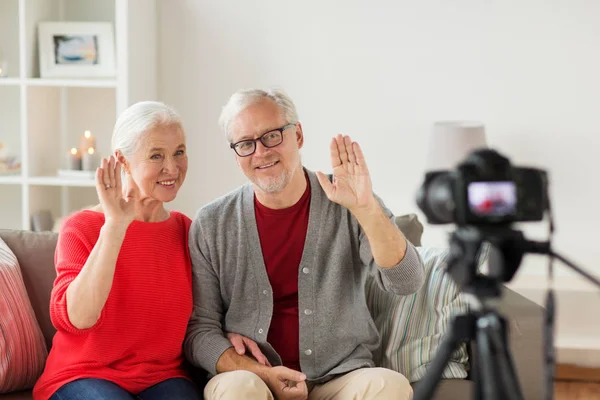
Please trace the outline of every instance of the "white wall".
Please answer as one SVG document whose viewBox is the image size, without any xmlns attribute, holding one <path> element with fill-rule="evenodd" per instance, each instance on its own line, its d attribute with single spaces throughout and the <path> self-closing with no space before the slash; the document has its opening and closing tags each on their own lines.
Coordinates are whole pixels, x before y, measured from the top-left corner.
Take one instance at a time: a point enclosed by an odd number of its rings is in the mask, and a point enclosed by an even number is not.
<svg viewBox="0 0 600 400">
<path fill-rule="evenodd" d="M 306 136 L 303 157 L 307 167 L 329 171 L 328 144 L 331 137 L 342 131 L 362 143 L 377 191 L 396 214 L 419 212 L 413 197 L 423 177 L 427 138 L 433 121 L 447 119 L 482 120 L 486 125 L 490 145 L 510 157 L 515 164 L 548 168 L 551 178 L 551 196 L 556 218 L 555 248 L 600 275 L 598 228 L 600 121 L 600 2 L 593 0 L 454 0 L 296 1 L 268 0 L 225 2 L 190 0 L 163 0 L 159 6 L 159 97 L 177 107 L 185 119 L 189 140 L 190 167 L 186 184 L 173 206 L 192 216 L 200 206 L 245 182 L 216 123 L 221 108 L 231 93 L 242 87 L 283 86 L 296 101 Z M 561 362 L 588 362 L 564 352 L 584 342 L 586 349 L 600 349 L 600 324 L 590 325 L 588 310 L 600 307 L 600 298 L 577 278 L 566 276 L 559 280 L 559 342 Z M 528 256 L 512 284 L 535 301 L 542 302 L 544 285 L 539 277 L 546 272 L 546 258 Z M 424 244 L 446 245 L 445 233 L 454 227 L 426 226 Z M 532 238 L 542 238 L 547 228 L 541 224 L 531 224 L 525 232 Z M 574 300 L 581 286 L 588 295 Z M 559 275 L 569 275 L 567 268 L 558 267 Z"/>
<path fill-rule="evenodd" d="M 225 2 L 189 0 L 168 0 L 159 4 L 159 97 L 180 109 L 187 126 L 191 159 L 188 179 L 174 206 L 193 216 L 198 207 L 245 182 L 217 126 L 218 111 L 233 91 L 245 87 L 283 86 L 295 100 L 307 135 L 302 157 L 309 168 L 329 170 L 328 142 L 338 132 L 349 134 L 363 145 L 376 190 L 395 213 L 418 212 L 413 196 L 422 179 L 427 139 L 432 122 L 444 119 L 475 119 L 485 122 L 490 145 L 511 158 L 513 162 L 547 168 L 551 175 L 551 192 L 557 226 L 555 246 L 577 261 L 600 274 L 600 247 L 597 243 L 599 185 L 600 111 L 600 2 L 589 0 L 518 0 L 400 1 L 396 0 L 358 1 L 289 1 L 273 0 Z M 426 244 L 444 245 L 449 227 L 426 227 Z M 530 256 L 520 269 L 534 275 L 545 273 L 545 259 Z M 540 224 L 528 228 L 528 233 L 540 239 L 546 228 Z"/>
</svg>

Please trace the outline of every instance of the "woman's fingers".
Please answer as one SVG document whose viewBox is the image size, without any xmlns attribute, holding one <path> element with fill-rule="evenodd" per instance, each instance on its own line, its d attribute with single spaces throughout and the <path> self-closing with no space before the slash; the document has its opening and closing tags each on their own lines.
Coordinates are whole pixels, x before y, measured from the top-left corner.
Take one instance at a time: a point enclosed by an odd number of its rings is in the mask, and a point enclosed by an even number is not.
<svg viewBox="0 0 600 400">
<path fill-rule="evenodd" d="M 116 161 L 115 172 L 114 170 L 115 178 L 115 187 L 120 194 L 121 192 L 122 187 L 121 168 L 121 163 L 118 161 Z"/>
<path fill-rule="evenodd" d="M 107 159 L 103 158 L 101 162 L 101 168 L 100 168 L 102 172 L 101 180 L 102 188 L 103 189 L 105 190 L 108 185 L 110 185 L 110 180 L 108 174 L 109 164 Z"/>
<path fill-rule="evenodd" d="M 241 336 L 237 334 L 230 334 L 228 336 L 237 353 L 241 355 L 245 354 L 245 346 L 244 344 Z"/>
<path fill-rule="evenodd" d="M 102 195 L 100 194 L 104 192 L 103 172 L 103 169 L 104 168 L 100 167 L 96 169 L 95 179 L 96 183 L 96 187 L 99 197 Z"/>
<path fill-rule="evenodd" d="M 108 173 L 109 181 L 110 188 L 115 188 L 116 186 L 115 171 L 116 164 L 116 160 L 115 158 L 112 154 L 110 157 L 109 165 L 109 169 Z"/>
<path fill-rule="evenodd" d="M 260 364 L 264 365 L 271 366 L 267 358 L 266 357 L 255 342 L 248 338 L 245 338 L 244 342 L 246 347 L 249 349 L 252 355 Z"/>
</svg>

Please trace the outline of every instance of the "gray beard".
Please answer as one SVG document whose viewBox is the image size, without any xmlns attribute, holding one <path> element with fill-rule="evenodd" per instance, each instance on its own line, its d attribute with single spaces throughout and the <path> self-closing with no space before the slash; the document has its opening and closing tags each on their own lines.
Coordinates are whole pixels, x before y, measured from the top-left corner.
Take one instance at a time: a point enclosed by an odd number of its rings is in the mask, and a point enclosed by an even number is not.
<svg viewBox="0 0 600 400">
<path fill-rule="evenodd" d="M 279 192 L 283 190 L 289 183 L 295 171 L 295 167 L 292 171 L 283 171 L 278 177 L 269 179 L 256 179 L 252 180 L 255 185 L 263 192 L 271 194 Z"/>
</svg>

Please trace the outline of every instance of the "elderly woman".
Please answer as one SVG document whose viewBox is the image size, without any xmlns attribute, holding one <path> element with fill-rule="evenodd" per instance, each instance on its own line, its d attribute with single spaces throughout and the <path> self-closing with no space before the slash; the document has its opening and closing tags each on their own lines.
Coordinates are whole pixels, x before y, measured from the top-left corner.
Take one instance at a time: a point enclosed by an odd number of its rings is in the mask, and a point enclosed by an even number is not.
<svg viewBox="0 0 600 400">
<path fill-rule="evenodd" d="M 181 213 L 167 210 L 163 204 L 174 200 L 185 178 L 188 164 L 185 135 L 180 118 L 171 108 L 159 102 L 142 102 L 133 105 L 120 116 L 115 126 L 112 140 L 113 156 L 103 160 L 96 173 L 96 187 L 100 204 L 91 209 L 75 213 L 64 222 L 60 232 L 55 257 L 57 275 L 52 292 L 50 310 L 52 321 L 57 330 L 44 372 L 34 388 L 34 398 L 58 400 L 73 399 L 200 399 L 201 395 L 183 367 L 182 345 L 193 306 L 192 297 L 191 266 L 187 244 L 190 219 Z"/>
</svg>

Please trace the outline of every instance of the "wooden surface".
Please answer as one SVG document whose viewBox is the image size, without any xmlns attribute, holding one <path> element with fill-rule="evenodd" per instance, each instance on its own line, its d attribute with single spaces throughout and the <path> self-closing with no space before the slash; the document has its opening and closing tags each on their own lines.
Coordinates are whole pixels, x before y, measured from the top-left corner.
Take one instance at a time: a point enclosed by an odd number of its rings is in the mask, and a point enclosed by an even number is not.
<svg viewBox="0 0 600 400">
<path fill-rule="evenodd" d="M 575 365 L 565 364 L 557 364 L 555 372 L 555 380 L 561 380 L 578 381 L 595 382 L 600 383 L 600 368 L 594 368 L 580 367 Z"/>
<path fill-rule="evenodd" d="M 555 400 L 600 400 L 600 383 L 590 382 L 568 381 L 555 381 Z"/>
</svg>

